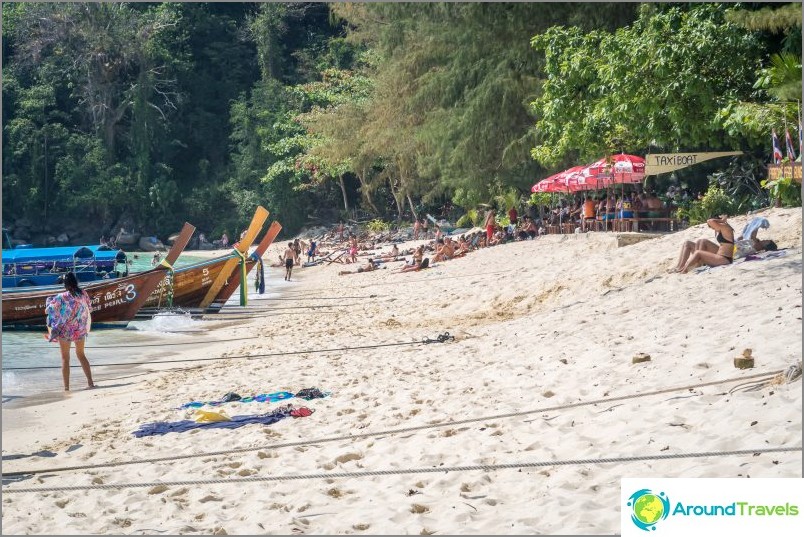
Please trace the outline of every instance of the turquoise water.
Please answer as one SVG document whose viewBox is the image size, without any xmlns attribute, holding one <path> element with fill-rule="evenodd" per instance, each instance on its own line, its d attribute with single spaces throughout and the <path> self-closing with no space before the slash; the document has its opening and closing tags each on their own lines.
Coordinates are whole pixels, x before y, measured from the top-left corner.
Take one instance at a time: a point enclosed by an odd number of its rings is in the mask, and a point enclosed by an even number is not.
<svg viewBox="0 0 804 537">
<path fill-rule="evenodd" d="M 93 376 L 100 385 L 130 382 L 124 378 L 144 371 L 135 364 L 156 359 L 175 359 L 176 353 L 200 347 L 206 341 L 223 339 L 221 335 L 209 329 L 210 321 L 204 321 L 180 315 L 159 315 L 148 321 L 131 321 L 126 329 L 95 330 L 88 336 L 86 353 L 90 363 L 96 366 L 105 363 L 124 363 L 129 365 L 123 366 L 93 367 Z M 61 361 L 57 343 L 49 343 L 43 338 L 44 332 L 14 331 L 2 331 L 2 381 L 3 403 L 24 403 L 26 398 L 48 392 L 60 392 L 62 387 L 60 367 Z M 295 282 L 284 282 L 282 278 L 283 270 L 265 267 L 266 287 L 265 294 L 259 295 L 254 290 L 253 274 L 249 274 L 249 303 L 265 305 L 270 299 L 280 296 L 280 291 L 296 286 Z M 71 373 L 71 388 L 78 390 L 85 387 L 86 381 L 80 368 L 72 368 Z M 179 259 L 179 266 L 205 259 L 184 256 Z M 239 305 L 239 291 L 236 291 L 226 304 L 232 306 Z M 15 370 L 5 369 L 13 367 L 37 367 L 42 366 L 55 367 L 51 369 Z M 191 342 L 195 340 L 200 343 L 184 345 L 159 345 L 164 343 Z M 73 350 L 71 365 L 78 365 Z M 127 345 L 149 345 L 144 347 L 127 347 Z M 187 364 L 175 364 L 180 367 Z"/>
<path fill-rule="evenodd" d="M 139 272 L 151 269 L 155 266 L 152 262 L 154 254 L 151 252 L 127 252 L 128 259 L 132 262 L 129 266 L 131 272 Z M 194 256 L 191 254 L 186 254 L 182 253 L 179 257 L 177 261 L 173 266 L 177 268 L 209 259 L 209 257 Z M 166 252 L 160 252 L 160 259 L 164 258 Z"/>
</svg>

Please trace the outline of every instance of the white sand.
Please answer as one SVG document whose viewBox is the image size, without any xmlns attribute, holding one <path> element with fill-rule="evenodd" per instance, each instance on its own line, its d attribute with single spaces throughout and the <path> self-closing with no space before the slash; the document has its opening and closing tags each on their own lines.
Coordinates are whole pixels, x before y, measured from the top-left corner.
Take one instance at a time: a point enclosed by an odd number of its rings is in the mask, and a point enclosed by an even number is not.
<svg viewBox="0 0 804 537">
<path fill-rule="evenodd" d="M 31 457 L 3 462 L 3 471 L 116 461 L 266 446 L 246 453 L 37 476 L 5 488 L 167 481 L 543 461 L 799 446 L 802 438 L 802 382 L 728 394 L 737 382 L 638 398 L 363 439 L 315 443 L 316 439 L 525 411 L 777 371 L 801 360 L 801 209 L 776 209 L 764 212 L 772 227 L 759 233 L 789 250 L 783 258 L 741 263 L 699 274 L 668 275 L 682 241 L 713 235 L 703 226 L 618 248 L 615 234 L 555 236 L 482 250 L 423 272 L 396 275 L 389 270 L 337 277 L 342 264 L 297 270 L 285 296 L 294 300 L 251 302 L 303 315 L 277 315 L 213 332 L 215 336 L 262 333 L 262 342 L 220 344 L 192 352 L 195 357 L 350 346 L 417 340 L 447 331 L 457 336 L 454 343 L 205 363 L 196 369 L 131 378 L 132 385 L 72 393 L 65 402 L 4 411 L 3 455 L 50 449 L 59 454 L 52 458 Z M 4 494 L 3 533 L 282 533 L 403 533 L 608 534 L 619 532 L 619 493 L 621 477 L 801 477 L 801 452 L 768 454 L 607 464 L 588 463 L 537 468 L 254 483 L 241 483 L 73 492 Z M 334 392 L 330 398 L 304 403 L 317 411 L 312 417 L 230 430 L 209 430 L 138 439 L 130 433 L 146 421 L 187 419 L 192 412 L 171 410 L 187 400 L 214 399 L 232 390 L 243 395 L 313 386 Z M 749 346 L 757 360 L 754 370 L 735 370 L 732 359 Z M 228 415 L 253 414 L 277 404 L 226 404 Z M 307 446 L 270 449 L 271 444 L 310 440 Z M 651 354 L 652 362 L 634 365 L 630 359 L 638 352 Z M 737 217 L 731 223 L 739 233 L 748 217 Z M 265 255 L 271 263 L 281 242 Z M 271 269 L 270 278 L 281 278 L 280 269 Z M 72 444 L 84 446 L 66 454 Z"/>
</svg>

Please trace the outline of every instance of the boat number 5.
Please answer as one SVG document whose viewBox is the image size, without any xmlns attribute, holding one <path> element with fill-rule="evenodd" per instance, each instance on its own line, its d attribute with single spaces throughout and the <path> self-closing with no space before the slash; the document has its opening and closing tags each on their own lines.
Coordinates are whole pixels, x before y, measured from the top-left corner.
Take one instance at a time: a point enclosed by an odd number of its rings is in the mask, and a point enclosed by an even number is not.
<svg viewBox="0 0 804 537">
<path fill-rule="evenodd" d="M 129 284 L 126 288 L 126 293 L 125 297 L 128 302 L 133 301 L 137 294 L 136 292 L 133 284 Z"/>
</svg>

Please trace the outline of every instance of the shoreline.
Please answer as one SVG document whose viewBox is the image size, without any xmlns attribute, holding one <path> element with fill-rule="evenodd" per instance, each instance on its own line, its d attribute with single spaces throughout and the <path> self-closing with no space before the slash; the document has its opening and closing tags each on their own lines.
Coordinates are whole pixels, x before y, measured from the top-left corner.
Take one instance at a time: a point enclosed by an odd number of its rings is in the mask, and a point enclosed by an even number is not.
<svg viewBox="0 0 804 537">
<path fill-rule="evenodd" d="M 215 344 L 181 354 L 191 357 L 291 351 L 299 354 L 201 363 L 185 370 L 167 369 L 106 390 L 75 392 L 65 402 L 35 406 L 34 422 L 4 438 L 3 453 L 28 454 L 47 449 L 57 456 L 4 461 L 4 470 L 94 464 L 242 449 L 236 453 L 37 476 L 9 488 L 219 479 L 224 483 L 122 490 L 15 494 L 4 497 L 3 522 L 8 533 L 134 533 L 153 528 L 172 533 L 446 533 L 617 533 L 620 478 L 645 474 L 692 477 L 801 477 L 801 453 L 650 461 L 625 464 L 587 464 L 521 469 L 339 478 L 257 484 L 236 481 L 247 477 L 581 459 L 797 446 L 801 436 L 801 380 L 753 392 L 729 391 L 753 375 L 778 371 L 801 359 L 801 209 L 766 210 L 772 228 L 760 232 L 788 250 L 783 258 L 742 262 L 692 275 L 666 274 L 684 240 L 710 236 L 702 226 L 621 246 L 619 238 L 601 234 L 543 238 L 484 249 L 415 274 L 392 274 L 392 268 L 338 277 L 339 265 L 294 269 L 294 283 L 280 286 L 279 297 L 260 299 L 263 315 L 215 332 L 215 340 L 247 333 L 263 339 Z M 311 387 L 333 392 L 326 399 L 288 401 L 315 409 L 313 416 L 230 430 L 212 429 L 134 439 L 131 432 L 146 422 L 192 419 L 192 412 L 174 410 L 186 401 L 219 399 L 227 391 L 247 395 Z M 221 407 L 230 416 L 263 413 L 279 406 L 267 403 L 228 403 Z M 732 358 L 752 347 L 757 366 L 750 370 L 735 370 Z M 455 336 L 454 342 L 417 344 L 446 331 Z M 647 363 L 631 363 L 639 352 L 652 355 Z M 265 279 L 279 279 L 283 269 L 269 269 Z M 737 234 L 748 217 L 732 219 Z M 412 345 L 353 349 L 402 342 Z M 360 433 L 370 436 L 323 442 Z M 669 393 L 617 399 L 662 390 Z M 398 428 L 420 428 L 403 433 L 387 433 Z M 686 388 L 736 378 L 717 385 Z M 270 248 L 263 259 L 277 257 Z"/>
</svg>

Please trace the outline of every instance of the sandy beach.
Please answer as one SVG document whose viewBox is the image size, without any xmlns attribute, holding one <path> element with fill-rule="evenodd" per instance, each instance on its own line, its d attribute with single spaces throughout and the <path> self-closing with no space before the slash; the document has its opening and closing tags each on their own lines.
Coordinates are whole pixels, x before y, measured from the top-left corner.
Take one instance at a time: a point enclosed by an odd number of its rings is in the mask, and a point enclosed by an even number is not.
<svg viewBox="0 0 804 537">
<path fill-rule="evenodd" d="M 398 274 L 399 261 L 374 272 L 339 276 L 342 264 L 296 269 L 278 298 L 251 298 L 249 315 L 226 323 L 223 314 L 203 323 L 208 333 L 186 337 L 225 342 L 174 348 L 163 359 L 204 358 L 296 351 L 294 355 L 139 366 L 137 375 L 104 380 L 96 390 L 84 390 L 80 370 L 73 370 L 73 392 L 3 409 L 3 472 L 113 463 L 198 454 L 190 458 L 39 474 L 4 486 L 2 520 L 5 534 L 346 534 L 610 534 L 619 532 L 621 477 L 801 477 L 801 451 L 607 463 L 594 459 L 798 447 L 802 437 L 802 383 L 774 384 L 755 391 L 731 390 L 758 374 L 772 374 L 801 361 L 802 288 L 801 208 L 760 211 L 772 224 L 759 238 L 773 238 L 786 254 L 685 275 L 668 273 L 683 241 L 714 236 L 705 225 L 663 235 L 598 233 L 552 236 L 483 249 L 424 271 Z M 316 410 L 312 416 L 232 429 L 209 429 L 138 438 L 131 433 L 148 422 L 192 419 L 193 409 L 177 410 L 184 402 L 219 399 L 229 391 L 245 395 L 312 388 L 332 392 L 326 399 L 287 401 Z M 524 463 L 549 463 L 538 467 L 251 482 L 241 480 L 269 476 Z M 19 488 L 125 484 L 149 484 L 135 488 L 7 494 Z M 455 341 L 319 353 L 314 350 L 421 341 L 448 331 Z M 268 412 L 281 403 L 232 403 L 219 406 L 230 416 Z M 286 241 L 279 241 L 266 252 L 266 278 L 282 283 L 282 269 L 269 267 Z M 748 347 L 757 361 L 753 369 L 737 370 L 732 361 Z M 159 482 L 221 480 L 215 483 L 159 486 Z M 729 220 L 738 234 L 750 217 L 744 215 Z M 638 353 L 650 354 L 650 362 L 631 363 Z M 49 365 L 59 363 L 55 348 L 47 357 Z M 256 335 L 263 337 L 241 342 L 233 338 Z M 400 434 L 386 431 L 418 426 Z"/>
</svg>

